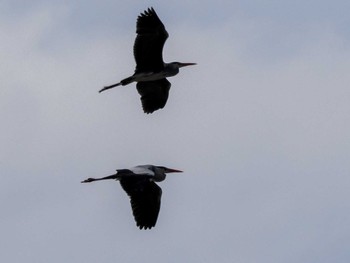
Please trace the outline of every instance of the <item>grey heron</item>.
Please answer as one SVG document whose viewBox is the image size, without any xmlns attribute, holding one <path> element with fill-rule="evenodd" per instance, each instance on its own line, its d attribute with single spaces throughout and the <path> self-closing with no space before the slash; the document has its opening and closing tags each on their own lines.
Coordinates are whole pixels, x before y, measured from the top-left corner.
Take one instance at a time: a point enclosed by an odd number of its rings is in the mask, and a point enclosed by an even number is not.
<svg viewBox="0 0 350 263">
<path fill-rule="evenodd" d="M 113 179 L 119 181 L 122 187 L 130 198 L 133 215 L 137 225 L 141 229 L 150 229 L 155 226 L 160 209 L 162 189 L 154 182 L 159 182 L 165 180 L 167 173 L 180 173 L 182 171 L 161 166 L 147 165 L 140 165 L 129 169 L 116 169 L 117 173 L 112 175 L 100 178 L 89 178 L 81 182 L 83 183 L 87 183 L 95 181 Z"/>
<path fill-rule="evenodd" d="M 120 82 L 103 88 L 99 92 L 107 90 L 120 85 L 124 86 L 136 81 L 137 92 L 141 95 L 141 101 L 144 112 L 148 114 L 164 107 L 167 101 L 171 84 L 166 78 L 174 76 L 179 73 L 179 68 L 192 65 L 196 65 L 196 63 L 184 63 L 178 62 L 164 63 L 162 55 L 163 47 L 168 35 L 166 29 L 153 8 L 150 8 L 139 15 L 137 19 L 136 31 L 137 35 L 134 44 L 133 52 L 136 63 L 136 68 L 133 75 L 120 81 Z"/>
</svg>

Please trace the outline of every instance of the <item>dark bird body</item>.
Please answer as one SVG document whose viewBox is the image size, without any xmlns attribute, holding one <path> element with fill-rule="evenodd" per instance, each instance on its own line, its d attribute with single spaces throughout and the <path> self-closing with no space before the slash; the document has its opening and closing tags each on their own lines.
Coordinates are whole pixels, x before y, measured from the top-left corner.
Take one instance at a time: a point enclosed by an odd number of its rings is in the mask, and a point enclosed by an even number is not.
<svg viewBox="0 0 350 263">
<path fill-rule="evenodd" d="M 167 101 L 171 84 L 166 78 L 174 76 L 179 73 L 179 68 L 185 66 L 194 65 L 197 63 L 182 63 L 178 62 L 164 63 L 162 53 L 164 44 L 168 36 L 166 29 L 153 8 L 149 8 L 138 16 L 136 28 L 137 36 L 134 45 L 134 56 L 136 63 L 136 68 L 133 75 L 120 81 L 119 83 L 105 87 L 98 92 L 100 92 L 120 85 L 124 86 L 137 81 L 136 87 L 141 97 L 142 106 L 145 113 L 151 113 L 164 107 Z"/>
<path fill-rule="evenodd" d="M 183 172 L 182 171 L 168 168 L 167 167 L 150 165 L 141 165 L 130 169 L 118 169 L 116 174 L 100 178 L 89 178 L 81 182 L 86 183 L 101 180 L 106 180 L 111 179 L 118 180 L 124 190 L 130 198 L 130 201 L 133 213 L 137 226 L 141 229 L 149 229 L 155 226 L 158 216 L 160 210 L 162 190 L 155 182 L 159 182 L 165 180 L 167 173 Z"/>
</svg>

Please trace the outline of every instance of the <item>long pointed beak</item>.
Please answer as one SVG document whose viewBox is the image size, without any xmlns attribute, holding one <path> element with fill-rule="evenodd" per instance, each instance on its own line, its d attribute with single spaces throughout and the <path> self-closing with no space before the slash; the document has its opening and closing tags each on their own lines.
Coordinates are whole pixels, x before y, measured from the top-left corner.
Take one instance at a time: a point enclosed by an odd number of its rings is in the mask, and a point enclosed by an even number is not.
<svg viewBox="0 0 350 263">
<path fill-rule="evenodd" d="M 114 174 L 112 175 L 100 178 L 89 178 L 83 181 L 80 182 L 82 183 L 87 183 L 95 181 L 103 180 L 114 179 L 118 179 L 118 178 L 117 174 Z"/>
<path fill-rule="evenodd" d="M 181 173 L 184 171 L 174 169 L 166 168 L 168 169 L 164 172 L 169 173 Z"/>
<path fill-rule="evenodd" d="M 179 67 L 191 66 L 192 65 L 197 65 L 197 63 L 179 63 Z"/>
</svg>

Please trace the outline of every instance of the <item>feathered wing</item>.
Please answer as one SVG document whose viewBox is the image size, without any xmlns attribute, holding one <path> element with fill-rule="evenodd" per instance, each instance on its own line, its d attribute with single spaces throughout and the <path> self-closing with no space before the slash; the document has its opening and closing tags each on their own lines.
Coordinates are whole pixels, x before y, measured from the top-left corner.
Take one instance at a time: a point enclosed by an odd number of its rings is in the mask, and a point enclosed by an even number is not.
<svg viewBox="0 0 350 263">
<path fill-rule="evenodd" d="M 169 91 L 171 86 L 171 84 L 168 80 L 164 78 L 159 80 L 143 82 L 138 82 L 136 86 L 139 94 L 141 95 L 141 101 L 143 109 L 145 113 L 151 113 L 159 109 L 163 108 L 166 104 L 169 95 Z"/>
<path fill-rule="evenodd" d="M 120 181 L 121 186 L 126 192 L 130 198 L 130 201 L 133 213 L 137 226 L 141 229 L 145 229 L 154 227 L 157 221 L 161 203 L 161 197 L 162 191 L 160 187 L 155 183 L 147 178 L 137 178 L 130 177 L 126 178 L 122 178 Z"/>
<path fill-rule="evenodd" d="M 137 36 L 135 40 L 134 47 L 134 54 L 136 65 L 135 74 L 142 72 L 159 72 L 164 68 L 164 64 L 162 55 L 163 47 L 165 42 L 168 37 L 168 34 L 163 24 L 156 13 L 153 8 L 149 8 L 138 16 L 137 22 L 136 29 Z"/>
</svg>

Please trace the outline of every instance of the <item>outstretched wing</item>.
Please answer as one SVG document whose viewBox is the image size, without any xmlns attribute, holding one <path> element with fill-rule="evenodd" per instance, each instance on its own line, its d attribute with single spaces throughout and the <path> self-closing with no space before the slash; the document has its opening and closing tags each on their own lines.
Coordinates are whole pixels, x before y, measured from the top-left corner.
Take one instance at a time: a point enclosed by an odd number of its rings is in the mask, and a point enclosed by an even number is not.
<svg viewBox="0 0 350 263">
<path fill-rule="evenodd" d="M 164 68 L 164 64 L 162 54 L 164 44 L 168 36 L 166 29 L 153 8 L 149 8 L 138 16 L 136 30 L 137 36 L 135 40 L 134 47 L 134 54 L 136 65 L 135 73 L 146 72 L 159 72 Z"/>
<path fill-rule="evenodd" d="M 162 191 L 160 187 L 155 183 L 144 177 L 140 178 L 134 177 L 129 177 L 120 179 L 120 183 L 122 187 L 126 192 L 130 198 L 130 201 L 133 213 L 137 226 L 141 229 L 145 229 L 154 227 L 157 221 L 161 203 L 161 197 Z"/>
<path fill-rule="evenodd" d="M 159 80 L 143 82 L 138 82 L 136 86 L 139 94 L 141 95 L 141 100 L 143 109 L 145 113 L 151 113 L 159 109 L 163 108 L 166 104 L 169 95 L 169 91 L 171 86 L 171 84 L 168 80 L 164 78 Z"/>
</svg>

